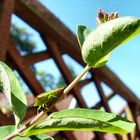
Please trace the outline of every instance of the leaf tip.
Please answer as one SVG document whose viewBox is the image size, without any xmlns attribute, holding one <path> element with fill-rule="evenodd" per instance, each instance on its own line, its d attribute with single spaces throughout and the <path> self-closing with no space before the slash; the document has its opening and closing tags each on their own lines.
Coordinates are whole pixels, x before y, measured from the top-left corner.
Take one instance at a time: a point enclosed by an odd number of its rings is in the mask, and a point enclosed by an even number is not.
<svg viewBox="0 0 140 140">
<path fill-rule="evenodd" d="M 81 48 L 86 38 L 90 31 L 89 30 L 85 25 L 78 25 L 77 28 L 77 38 L 80 46 Z"/>
</svg>

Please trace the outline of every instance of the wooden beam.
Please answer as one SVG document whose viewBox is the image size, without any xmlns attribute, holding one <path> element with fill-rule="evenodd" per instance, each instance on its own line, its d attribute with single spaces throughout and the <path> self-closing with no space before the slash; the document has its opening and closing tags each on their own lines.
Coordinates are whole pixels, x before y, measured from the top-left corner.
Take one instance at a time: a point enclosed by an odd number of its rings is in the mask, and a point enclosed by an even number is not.
<svg viewBox="0 0 140 140">
<path fill-rule="evenodd" d="M 71 45 L 75 46 L 75 42 L 73 45 L 71 41 L 71 40 L 75 40 L 76 42 L 76 39 L 72 32 L 67 28 L 65 28 L 65 25 L 56 17 L 44 6 L 39 2 L 36 0 L 33 1 L 29 0 L 18 0 L 17 2 L 16 0 L 15 14 L 21 18 L 29 24 L 34 28 L 41 33 L 45 33 L 49 34 L 54 38 L 58 40 L 61 39 L 59 40 L 63 39 L 70 43 Z M 30 18 L 31 17 L 33 18 Z M 78 42 L 77 43 L 78 45 Z"/>
<path fill-rule="evenodd" d="M 26 65 L 26 64 L 23 60 L 19 53 L 16 49 L 13 42 L 10 39 L 8 42 L 8 48 L 7 55 L 8 61 L 10 64 L 11 62 L 13 66 L 14 64 L 14 67 L 20 74 L 24 80 L 30 88 L 34 95 L 37 95 L 43 92 L 44 92 L 44 90 L 35 77 L 31 71 Z"/>
<path fill-rule="evenodd" d="M 92 80 L 90 77 L 90 79 L 86 79 L 79 81 L 78 86 L 80 89 L 84 86 L 93 81 Z"/>
<path fill-rule="evenodd" d="M 132 114 L 133 114 L 133 118 L 136 124 L 136 134 L 135 138 L 138 137 L 140 138 L 140 126 L 138 126 L 139 124 L 137 119 L 137 115 L 139 111 L 137 110 L 140 110 L 140 106 L 139 108 L 136 103 L 132 102 L 128 104 Z"/>
<path fill-rule="evenodd" d="M 47 50 L 45 51 L 38 52 L 32 53 L 30 53 L 26 55 L 22 56 L 24 60 L 26 63 L 26 65 L 30 66 L 38 62 L 48 59 L 52 58 L 51 57 L 48 51 Z M 64 50 L 63 53 L 61 50 L 61 55 L 65 54 Z"/>
<path fill-rule="evenodd" d="M 50 53 L 49 55 L 48 51 L 44 51 L 40 52 L 28 54 L 24 56 L 23 57 L 24 60 L 28 66 L 30 66 L 37 62 L 42 61 L 46 59 L 49 59 L 50 57 Z"/>
<path fill-rule="evenodd" d="M 98 109 L 103 106 L 103 102 L 101 101 L 100 101 L 94 106 L 90 108 L 97 109 Z M 110 93 L 106 98 L 108 100 L 109 100 L 115 95 L 117 94 L 114 92 Z"/>
<path fill-rule="evenodd" d="M 105 96 L 102 88 L 99 80 L 94 74 L 93 77 L 94 80 L 93 80 L 95 84 L 97 90 L 101 100 L 104 107 L 107 112 L 111 112 L 110 107 L 109 107 L 107 98 Z"/>
<path fill-rule="evenodd" d="M 130 121 L 134 122 L 134 116 L 131 111 L 128 105 L 124 108 L 125 113 L 125 117 Z M 134 128 L 132 132 L 128 134 L 128 138 L 131 140 L 135 140 L 136 138 L 136 127 L 135 130 Z M 134 108 L 135 108 L 135 107 L 134 106 Z M 136 123 L 136 125 L 137 125 L 137 124 Z"/>
<path fill-rule="evenodd" d="M 96 75 L 98 75 L 98 78 L 108 85 L 110 87 L 111 87 L 112 90 L 117 93 L 128 102 L 135 102 L 140 108 L 140 101 L 132 91 L 122 82 L 118 76 L 107 67 L 103 67 L 101 68 L 99 69 L 101 70 L 95 70 L 94 73 Z"/>
<path fill-rule="evenodd" d="M 9 117 L 6 116 L 8 115 L 3 114 L 0 110 L 0 125 L 3 125 L 1 126 L 6 125 L 12 125 L 13 124 L 14 126 L 14 119 Z"/>
<path fill-rule="evenodd" d="M 14 10 L 14 8 L 15 0 L 0 0 L 0 59 L 3 60 L 4 60 L 7 48 L 7 44 L 9 36 L 11 21 L 11 17 Z"/>
</svg>

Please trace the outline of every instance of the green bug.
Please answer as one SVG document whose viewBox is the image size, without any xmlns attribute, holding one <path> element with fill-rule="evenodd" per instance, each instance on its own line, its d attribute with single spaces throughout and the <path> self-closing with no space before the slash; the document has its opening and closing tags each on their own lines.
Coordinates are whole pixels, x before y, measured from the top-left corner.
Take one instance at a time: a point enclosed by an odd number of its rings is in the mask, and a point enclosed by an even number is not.
<svg viewBox="0 0 140 140">
<path fill-rule="evenodd" d="M 45 109 L 48 111 L 51 107 L 63 97 L 65 96 L 63 93 L 64 88 L 57 88 L 59 89 L 51 90 L 52 91 L 42 93 L 38 95 L 35 99 L 35 101 L 34 106 L 39 108 L 38 109 L 38 110 Z"/>
</svg>

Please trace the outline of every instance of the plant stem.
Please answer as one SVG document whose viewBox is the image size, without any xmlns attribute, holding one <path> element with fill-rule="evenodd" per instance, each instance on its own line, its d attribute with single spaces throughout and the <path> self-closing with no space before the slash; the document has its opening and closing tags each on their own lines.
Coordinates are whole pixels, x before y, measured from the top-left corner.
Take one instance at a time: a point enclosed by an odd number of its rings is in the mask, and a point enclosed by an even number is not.
<svg viewBox="0 0 140 140">
<path fill-rule="evenodd" d="M 44 110 L 42 111 L 36 116 L 35 115 L 35 119 L 34 117 L 32 121 L 31 119 L 30 125 L 34 124 L 39 121 L 39 120 L 46 112 Z"/>
<path fill-rule="evenodd" d="M 46 112 L 45 111 L 41 111 L 40 113 L 36 115 L 34 119 L 28 123 L 23 127 L 19 129 L 18 130 L 17 132 L 13 132 L 13 133 L 4 138 L 4 140 L 10 140 L 15 137 L 20 133 L 24 131 L 25 129 L 34 124 L 37 122 L 38 122 L 38 121 Z M 84 75 L 91 67 L 90 67 L 87 65 L 84 69 L 71 83 L 64 89 L 63 93 L 66 95 L 67 95 L 67 94 L 79 81 Z"/>
<path fill-rule="evenodd" d="M 68 85 L 64 90 L 64 94 L 67 94 L 79 81 L 84 75 L 91 67 L 90 67 L 87 65 L 81 73 Z"/>
<path fill-rule="evenodd" d="M 10 140 L 15 137 L 20 133 L 24 131 L 25 129 L 34 124 L 37 122 L 38 122 L 38 121 L 46 112 L 45 111 L 41 111 L 40 113 L 36 115 L 34 119 L 30 122 L 26 124 L 26 125 L 14 132 L 4 138 L 4 140 Z"/>
</svg>

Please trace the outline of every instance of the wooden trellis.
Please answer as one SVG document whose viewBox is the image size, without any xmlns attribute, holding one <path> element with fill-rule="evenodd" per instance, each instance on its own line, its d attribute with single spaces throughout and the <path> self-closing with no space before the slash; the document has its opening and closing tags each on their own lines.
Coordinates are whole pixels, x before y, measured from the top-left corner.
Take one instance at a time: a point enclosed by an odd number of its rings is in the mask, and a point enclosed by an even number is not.
<svg viewBox="0 0 140 140">
<path fill-rule="evenodd" d="M 82 66 L 86 66 L 82 60 L 80 51 L 78 43 L 76 38 L 70 30 L 60 21 L 41 4 L 36 0 L 0 0 L 0 59 L 6 62 L 14 69 L 18 71 L 18 72 L 31 90 L 35 96 L 43 92 L 44 90 L 31 71 L 30 66 L 40 61 L 50 59 L 48 58 L 53 58 L 53 59 L 63 76 L 66 83 L 69 84 L 73 79 L 69 71 L 67 66 L 63 60 L 61 55 L 66 54 L 70 56 Z M 140 129 L 138 125 L 138 119 L 140 107 L 140 101 L 133 93 L 109 68 L 105 66 L 99 69 L 90 70 L 91 78 L 81 81 L 72 89 L 71 94 L 67 98 L 72 95 L 76 100 L 79 107 L 86 108 L 88 107 L 80 93 L 80 89 L 87 84 L 91 82 L 94 82 L 98 92 L 101 101 L 91 108 L 97 108 L 104 107 L 106 111 L 111 112 L 110 107 L 108 103 L 111 98 L 118 94 L 127 102 L 127 109 L 122 110 L 119 114 L 125 113 L 127 117 L 128 107 L 130 111 L 131 109 L 133 119 L 137 124 L 135 132 L 129 135 L 125 136 L 114 135 L 114 138 L 118 140 L 134 140 L 140 138 Z M 23 20 L 36 30 L 39 34 L 44 43 L 47 47 L 46 51 L 39 52 L 25 55 L 26 56 L 21 56 L 9 36 L 9 32 L 11 23 L 11 16 L 13 13 Z M 87 133 L 82 133 L 68 132 L 67 131 L 63 132 L 55 133 L 55 139 L 59 140 L 64 138 L 68 140 L 75 140 L 82 139 L 83 135 L 86 134 L 86 139 L 88 140 L 89 134 Z M 13 116 L 9 117 L 4 114 L 0 113 L 0 125 L 14 124 Z M 105 133 L 100 133 L 94 132 L 94 136 L 92 136 L 92 139 L 97 140 L 105 140 Z M 104 90 L 101 85 L 102 82 L 112 89 L 112 93 L 105 97 Z M 31 116 L 35 115 L 36 111 L 34 107 L 30 107 L 27 112 L 25 120 L 29 119 Z M 55 107 L 54 112 L 60 109 L 61 104 Z"/>
</svg>

